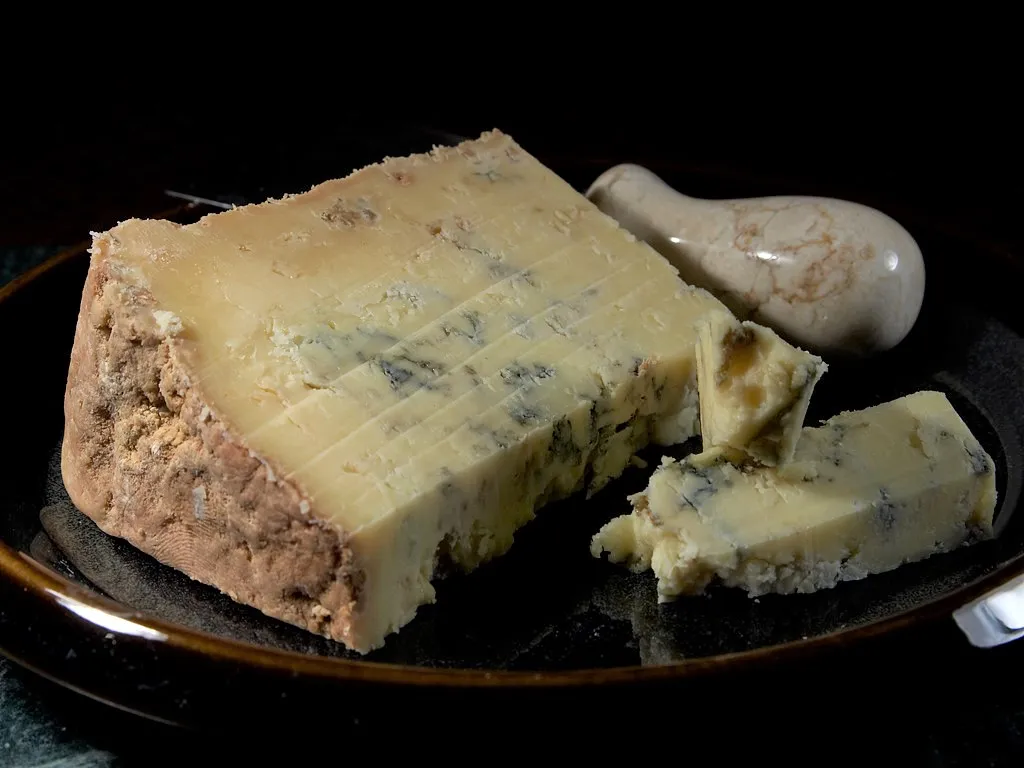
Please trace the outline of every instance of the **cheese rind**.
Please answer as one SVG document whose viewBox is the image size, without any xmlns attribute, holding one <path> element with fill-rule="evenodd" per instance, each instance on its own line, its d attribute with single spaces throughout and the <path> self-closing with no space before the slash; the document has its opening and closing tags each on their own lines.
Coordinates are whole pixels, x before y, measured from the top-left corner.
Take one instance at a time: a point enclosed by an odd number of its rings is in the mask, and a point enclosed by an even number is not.
<svg viewBox="0 0 1024 768">
<path fill-rule="evenodd" d="M 514 532 L 547 502 L 583 489 L 592 494 L 624 469 L 633 454 L 649 442 L 676 443 L 697 433 L 694 321 L 722 305 L 705 292 L 684 285 L 664 258 L 631 236 L 507 137 L 495 131 L 458 147 L 387 161 L 295 196 L 210 216 L 190 225 L 131 220 L 95 237 L 68 381 L 63 469 L 71 499 L 104 528 L 184 572 L 268 613 L 365 651 L 378 647 L 435 595 L 430 580 L 439 557 L 469 569 L 508 549 Z"/>
<path fill-rule="evenodd" d="M 725 460 L 724 451 L 715 449 L 678 461 L 665 459 L 644 491 L 631 497 L 633 512 L 610 521 L 592 540 L 593 555 L 608 551 L 610 561 L 627 563 L 637 570 L 654 569 L 661 602 L 702 591 L 713 580 L 745 589 L 749 594 L 810 592 L 898 567 L 991 535 L 996 500 L 994 463 L 941 392 L 921 392 L 864 410 L 839 414 L 817 428 L 804 428 L 792 461 L 780 468 L 737 466 Z"/>
<path fill-rule="evenodd" d="M 828 367 L 819 357 L 789 344 L 770 329 L 748 321 L 742 322 L 726 311 L 709 313 L 698 322 L 697 371 L 702 442 L 704 449 L 725 448 L 743 452 L 760 463 L 769 466 L 784 464 L 792 458 L 814 388 Z"/>
</svg>

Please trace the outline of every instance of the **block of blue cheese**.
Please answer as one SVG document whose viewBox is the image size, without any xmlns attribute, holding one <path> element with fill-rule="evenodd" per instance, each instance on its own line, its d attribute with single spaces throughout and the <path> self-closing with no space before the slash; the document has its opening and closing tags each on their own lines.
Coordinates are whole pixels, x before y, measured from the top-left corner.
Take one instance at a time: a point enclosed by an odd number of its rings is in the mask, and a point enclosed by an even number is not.
<svg viewBox="0 0 1024 768">
<path fill-rule="evenodd" d="M 66 389 L 63 475 L 72 500 L 104 530 L 246 604 L 364 652 L 378 647 L 435 596 L 431 579 L 439 561 L 469 569 L 505 551 L 542 504 L 578 491 L 595 492 L 624 469 L 634 452 L 649 443 L 677 444 L 698 432 L 694 327 L 701 314 L 723 306 L 706 292 L 685 285 L 665 259 L 633 237 L 507 136 L 496 131 L 452 148 L 382 162 L 298 195 L 211 215 L 191 225 L 133 219 L 95 236 Z"/>
<path fill-rule="evenodd" d="M 630 497 L 633 512 L 610 521 L 592 540 L 592 553 L 640 570 L 652 569 L 657 577 L 659 601 L 702 592 L 712 580 L 743 589 L 750 594 L 811 592 L 885 571 L 991 536 L 996 503 L 995 464 L 941 392 L 924 391 L 861 411 L 840 413 L 819 427 L 803 429 L 792 460 L 782 467 L 738 466 L 727 460 L 727 452 L 716 448 L 679 461 L 665 459 L 643 492 Z"/>
<path fill-rule="evenodd" d="M 827 369 L 827 365 L 821 358 L 789 344 L 769 328 L 747 321 L 741 322 L 729 312 L 708 312 L 698 323 L 697 370 L 701 433 L 704 450 L 719 448 L 740 453 L 766 466 L 782 465 L 792 458 L 814 388 Z"/>
</svg>

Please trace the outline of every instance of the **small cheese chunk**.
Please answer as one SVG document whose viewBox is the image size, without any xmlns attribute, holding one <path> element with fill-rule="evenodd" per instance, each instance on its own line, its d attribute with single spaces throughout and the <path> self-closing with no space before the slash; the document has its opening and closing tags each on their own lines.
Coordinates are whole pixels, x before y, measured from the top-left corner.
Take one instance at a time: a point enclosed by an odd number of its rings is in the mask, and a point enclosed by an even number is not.
<svg viewBox="0 0 1024 768">
<path fill-rule="evenodd" d="M 804 428 L 793 461 L 781 468 L 733 466 L 720 448 L 678 461 L 665 459 L 644 491 L 631 497 L 633 513 L 612 520 L 594 538 L 591 551 L 596 557 L 606 550 L 613 562 L 626 562 L 637 570 L 654 569 L 660 601 L 700 592 L 714 579 L 746 590 L 749 594 L 810 592 L 898 567 L 991 535 L 996 499 L 994 464 L 942 393 L 925 391 L 859 412 L 844 412 L 816 428 Z"/>
<path fill-rule="evenodd" d="M 723 308 L 710 294 L 682 283 L 673 267 L 499 131 L 455 147 L 387 161 L 297 195 L 209 216 L 191 225 L 132 220 L 96 237 L 68 384 L 64 476 L 73 500 L 105 528 L 194 577 L 268 613 L 368 652 L 435 598 L 431 579 L 439 560 L 470 569 L 508 549 L 515 533 L 545 503 L 583 489 L 592 494 L 625 468 L 635 452 L 649 442 L 678 443 L 697 433 L 694 323 L 704 312 Z M 150 451 L 158 437 L 168 449 Z"/>
<path fill-rule="evenodd" d="M 719 447 L 742 451 L 760 463 L 771 466 L 785 463 L 792 457 L 814 387 L 828 367 L 819 357 L 789 345 L 772 330 L 748 321 L 742 323 L 727 312 L 711 312 L 698 323 L 698 340 L 697 361 L 701 432 L 704 450 Z"/>
</svg>

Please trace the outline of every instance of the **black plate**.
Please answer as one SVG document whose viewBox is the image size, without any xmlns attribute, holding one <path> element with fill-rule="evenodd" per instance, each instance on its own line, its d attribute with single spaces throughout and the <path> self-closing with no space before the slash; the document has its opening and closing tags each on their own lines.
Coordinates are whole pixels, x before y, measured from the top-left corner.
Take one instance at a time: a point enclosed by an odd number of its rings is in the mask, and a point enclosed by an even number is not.
<svg viewBox="0 0 1024 768">
<path fill-rule="evenodd" d="M 588 502 L 575 498 L 547 509 L 518 535 L 512 552 L 471 575 L 442 581 L 437 600 L 380 650 L 366 657 L 247 609 L 103 534 L 69 503 L 58 472 L 63 390 L 87 257 L 82 250 L 68 252 L 0 293 L 0 328 L 4 329 L 5 376 L 0 377 L 0 401 L 10 405 L 11 434 L 4 456 L 9 481 L 0 504 L 0 647 L 26 664 L 98 697 L 161 719 L 196 724 L 221 713 L 226 701 L 257 700 L 271 708 L 289 696 L 306 697 L 344 686 L 347 702 L 362 701 L 349 715 L 370 717 L 365 700 L 354 698 L 356 691 L 430 690 L 551 690 L 672 683 L 855 647 L 863 641 L 923 622 L 938 622 L 949 631 L 951 609 L 1024 569 L 1024 515 L 1012 515 L 1019 503 L 1024 462 L 1024 337 L 1008 320 L 1007 305 L 967 284 L 947 265 L 971 259 L 994 285 L 1020 285 L 1021 273 L 979 247 L 911 226 L 925 253 L 929 272 L 925 304 L 915 330 L 896 350 L 864 363 L 834 363 L 816 392 L 809 421 L 843 410 L 864 407 L 925 388 L 942 389 L 993 457 L 998 471 L 1000 538 L 813 595 L 748 597 L 737 591 L 713 588 L 708 595 L 659 606 L 651 574 L 638 575 L 589 557 L 589 538 L 603 522 L 628 510 L 626 495 L 642 488 L 649 473 L 633 469 Z M 184 207 L 168 215 L 185 220 L 210 211 Z"/>
</svg>

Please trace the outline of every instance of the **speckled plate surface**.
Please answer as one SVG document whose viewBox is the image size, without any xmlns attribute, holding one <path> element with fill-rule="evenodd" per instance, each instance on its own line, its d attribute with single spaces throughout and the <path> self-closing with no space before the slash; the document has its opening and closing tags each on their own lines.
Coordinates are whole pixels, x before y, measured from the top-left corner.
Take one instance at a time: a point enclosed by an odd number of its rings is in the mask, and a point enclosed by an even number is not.
<svg viewBox="0 0 1024 768">
<path fill-rule="evenodd" d="M 364 657 L 239 605 L 102 533 L 69 503 L 59 472 L 63 389 L 87 256 L 83 249 L 70 250 L 0 292 L 0 326 L 4 331 L 4 376 L 0 377 L 0 400 L 10 408 L 4 459 L 6 480 L 0 503 L 0 649 L 24 664 L 97 698 L 167 721 L 196 724 L 236 712 L 310 713 L 298 703 L 336 697 L 332 717 L 392 717 L 394 708 L 428 700 L 477 709 L 485 695 L 543 696 L 550 705 L 557 693 L 671 685 L 749 674 L 775 663 L 806 665 L 818 653 L 848 652 L 874 639 L 926 625 L 950 632 L 952 609 L 1024 570 L 1024 515 L 1018 514 L 1024 462 L 1024 339 L 995 294 L 964 290 L 955 275 L 943 272 L 943 249 L 963 249 L 966 244 L 946 242 L 925 231 L 914 231 L 927 257 L 929 282 L 922 314 L 911 336 L 893 352 L 859 364 L 834 364 L 816 391 L 809 421 L 930 387 L 943 390 L 997 463 L 999 538 L 814 595 L 749 597 L 720 587 L 706 595 L 659 606 L 651 574 L 635 575 L 589 556 L 589 538 L 603 522 L 628 510 L 626 495 L 643 487 L 650 472 L 632 469 L 588 502 L 577 497 L 548 508 L 518 535 L 512 552 L 471 575 L 448 578 L 439 585 L 437 604 L 422 608 L 416 619 L 378 651 Z M 1017 267 L 990 259 L 993 284 L 1021 284 Z M 211 211 L 185 207 L 166 214 L 185 221 Z M 980 246 L 972 255 L 978 262 L 991 258 Z"/>
</svg>

